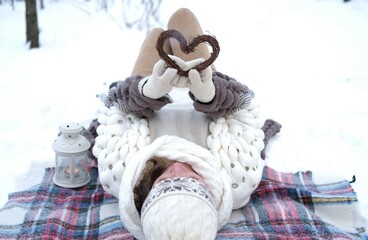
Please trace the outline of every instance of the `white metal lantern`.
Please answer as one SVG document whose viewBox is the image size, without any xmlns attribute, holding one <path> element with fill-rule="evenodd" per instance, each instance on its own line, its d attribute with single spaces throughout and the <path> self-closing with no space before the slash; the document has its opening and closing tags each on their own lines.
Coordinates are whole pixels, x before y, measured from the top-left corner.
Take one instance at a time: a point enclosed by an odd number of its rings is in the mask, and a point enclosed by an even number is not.
<svg viewBox="0 0 368 240">
<path fill-rule="evenodd" d="M 91 178 L 88 172 L 88 157 L 87 152 L 91 145 L 86 138 L 81 135 L 83 130 L 82 126 L 77 123 L 71 122 L 60 125 L 59 129 L 62 134 L 53 142 L 52 147 L 56 154 L 55 158 L 56 164 L 55 173 L 53 179 L 54 183 L 60 187 L 71 188 L 77 188 L 88 184 Z"/>
</svg>

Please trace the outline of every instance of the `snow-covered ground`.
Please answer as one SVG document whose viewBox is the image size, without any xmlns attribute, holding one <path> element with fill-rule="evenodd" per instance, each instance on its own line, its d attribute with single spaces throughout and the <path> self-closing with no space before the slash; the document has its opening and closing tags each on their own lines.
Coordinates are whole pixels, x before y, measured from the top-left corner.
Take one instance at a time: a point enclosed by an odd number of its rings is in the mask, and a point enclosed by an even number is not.
<svg viewBox="0 0 368 240">
<path fill-rule="evenodd" d="M 216 35 L 221 47 L 220 55 L 216 62 L 216 69 L 240 80 L 254 90 L 261 104 L 263 117 L 278 120 L 283 126 L 281 132 L 269 145 L 267 164 L 280 171 L 310 170 L 327 175 L 333 175 L 350 180 L 354 174 L 357 181 L 352 184 L 360 199 L 362 214 L 368 218 L 368 30 L 368 2 L 364 0 L 352 0 L 347 3 L 337 0 L 267 0 L 257 1 L 165 0 L 161 7 L 161 22 L 165 23 L 173 12 L 180 7 L 188 7 L 197 15 L 205 32 Z M 45 10 L 38 10 L 41 49 L 29 50 L 25 42 L 25 11 L 24 2 L 17 2 L 13 11 L 8 1 L 0 5 L 0 142 L 1 163 L 0 174 L 0 206 L 6 202 L 8 193 L 26 188 L 40 181 L 45 167 L 54 166 L 54 155 L 51 145 L 55 138 L 60 124 L 69 121 L 77 121 L 86 127 L 96 115 L 99 102 L 95 95 L 106 91 L 108 83 L 125 78 L 129 75 L 146 32 L 127 28 L 121 23 L 121 1 L 108 1 L 115 4 L 108 14 L 96 10 L 93 1 L 50 0 L 45 2 Z M 137 8 L 129 10 L 141 11 Z"/>
</svg>

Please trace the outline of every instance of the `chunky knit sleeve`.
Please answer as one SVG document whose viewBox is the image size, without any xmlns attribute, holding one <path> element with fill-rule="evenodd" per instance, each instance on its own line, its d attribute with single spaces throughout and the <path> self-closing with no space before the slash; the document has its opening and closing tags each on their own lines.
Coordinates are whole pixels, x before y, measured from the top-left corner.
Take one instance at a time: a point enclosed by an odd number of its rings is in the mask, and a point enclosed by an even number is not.
<svg viewBox="0 0 368 240">
<path fill-rule="evenodd" d="M 155 110 L 160 109 L 167 104 L 172 102 L 171 98 L 167 95 L 164 96 L 158 99 L 152 99 L 144 96 L 139 92 L 138 83 L 144 78 L 141 76 L 131 76 L 123 81 L 119 81 L 116 85 L 111 87 L 108 94 L 104 100 L 105 105 L 108 107 L 115 106 L 124 112 L 132 112 L 136 114 L 141 117 L 151 117 Z"/>
<path fill-rule="evenodd" d="M 213 117 L 222 117 L 231 114 L 248 106 L 254 96 L 254 92 L 247 87 L 243 84 L 228 76 L 219 72 L 213 72 L 213 80 L 215 87 L 215 91 L 216 91 L 214 99 L 208 103 L 203 103 L 196 101 L 194 96 L 190 91 L 189 95 L 194 102 L 194 107 L 197 111 L 205 113 Z"/>
</svg>

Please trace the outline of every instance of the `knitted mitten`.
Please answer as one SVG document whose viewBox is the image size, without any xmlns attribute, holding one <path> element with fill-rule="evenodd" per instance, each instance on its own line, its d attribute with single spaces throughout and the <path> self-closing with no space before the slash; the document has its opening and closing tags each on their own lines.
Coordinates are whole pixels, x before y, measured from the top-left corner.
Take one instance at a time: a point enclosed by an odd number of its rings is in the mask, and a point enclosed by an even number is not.
<svg viewBox="0 0 368 240">
<path fill-rule="evenodd" d="M 152 75 L 142 79 L 138 85 L 140 91 L 142 95 L 154 99 L 158 99 L 169 93 L 172 89 L 172 88 L 178 81 L 180 77 L 177 73 L 177 69 L 171 68 L 161 59 L 155 64 L 153 70 Z M 177 57 L 169 55 L 170 58 L 182 69 L 186 67 L 186 62 Z"/>
<path fill-rule="evenodd" d="M 211 67 L 207 67 L 207 68 L 199 72 L 195 69 L 191 69 L 188 74 L 189 82 L 189 88 L 191 92 L 194 96 L 196 100 L 203 103 L 207 103 L 213 100 L 213 99 L 215 95 L 215 88 L 214 84 L 212 80 L 212 72 Z"/>
</svg>

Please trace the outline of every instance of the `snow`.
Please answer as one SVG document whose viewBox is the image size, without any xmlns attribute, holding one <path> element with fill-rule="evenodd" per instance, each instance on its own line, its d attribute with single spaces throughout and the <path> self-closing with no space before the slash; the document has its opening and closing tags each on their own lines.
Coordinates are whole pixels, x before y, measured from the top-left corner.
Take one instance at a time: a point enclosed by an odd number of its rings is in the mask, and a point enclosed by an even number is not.
<svg viewBox="0 0 368 240">
<path fill-rule="evenodd" d="M 215 64 L 218 70 L 231 76 L 244 83 L 254 90 L 262 108 L 262 115 L 280 122 L 283 126 L 280 134 L 271 141 L 268 150 L 267 164 L 280 171 L 291 171 L 308 170 L 328 176 L 336 176 L 350 180 L 355 174 L 356 182 L 352 184 L 360 201 L 362 214 L 368 219 L 368 124 L 368 31 L 368 2 L 364 0 L 352 0 L 347 3 L 336 0 L 283 0 L 241 1 L 229 0 L 221 4 L 208 0 L 170 0 L 162 2 L 160 21 L 154 26 L 163 27 L 172 13 L 180 7 L 188 7 L 197 15 L 205 32 L 215 35 L 221 45 L 221 52 Z M 96 117 L 99 104 L 96 94 L 104 93 L 111 82 L 123 79 L 129 75 L 146 32 L 136 28 L 128 29 L 122 22 L 120 1 L 109 1 L 115 5 L 108 12 L 98 11 L 93 1 L 50 0 L 45 2 L 45 10 L 38 10 L 41 48 L 30 50 L 25 42 L 25 11 L 24 2 L 16 1 L 13 11 L 8 1 L 0 5 L 0 110 L 0 149 L 2 156 L 0 174 L 0 207 L 6 203 L 8 193 L 25 189 L 40 182 L 45 168 L 54 166 L 54 153 L 51 146 L 58 132 L 58 126 L 67 121 L 76 121 L 87 127 L 92 119 Z"/>
</svg>

